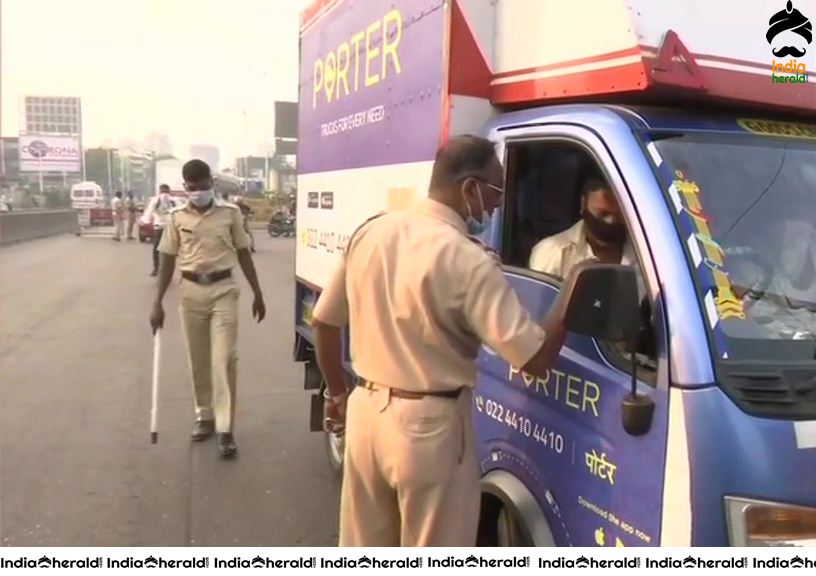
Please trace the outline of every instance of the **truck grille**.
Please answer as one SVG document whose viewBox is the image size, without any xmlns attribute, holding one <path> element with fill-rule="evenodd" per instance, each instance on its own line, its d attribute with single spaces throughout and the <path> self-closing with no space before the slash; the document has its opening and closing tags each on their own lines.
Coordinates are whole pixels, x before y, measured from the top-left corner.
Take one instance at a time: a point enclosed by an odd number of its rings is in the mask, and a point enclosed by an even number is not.
<svg viewBox="0 0 816 576">
<path fill-rule="evenodd" d="M 809 419 L 816 418 L 816 369 L 812 368 L 751 369 L 739 368 L 730 369 L 726 366 L 721 366 L 721 382 L 724 388 L 741 408 L 752 415 L 764 417 L 792 419 Z"/>
</svg>

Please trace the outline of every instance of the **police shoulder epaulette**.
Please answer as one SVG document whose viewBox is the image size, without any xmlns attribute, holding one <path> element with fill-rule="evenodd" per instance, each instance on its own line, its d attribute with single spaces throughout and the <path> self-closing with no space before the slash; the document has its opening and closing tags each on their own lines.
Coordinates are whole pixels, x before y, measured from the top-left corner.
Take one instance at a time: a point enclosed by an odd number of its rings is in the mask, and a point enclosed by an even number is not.
<svg viewBox="0 0 816 576">
<path fill-rule="evenodd" d="M 384 211 L 376 214 L 368 218 L 357 227 L 352 233 L 349 237 L 346 243 L 344 250 L 347 253 L 350 246 L 353 240 L 357 234 L 361 229 L 372 221 L 386 214 L 386 212 Z"/>
<path fill-rule="evenodd" d="M 239 206 L 237 204 L 222 200 L 218 199 L 215 199 L 215 205 L 219 207 L 223 207 L 228 208 L 239 210 Z"/>
<path fill-rule="evenodd" d="M 355 233 L 368 223 L 386 214 L 385 210 L 380 212 L 368 218 L 362 223 L 358 226 L 354 233 Z"/>
<path fill-rule="evenodd" d="M 486 244 L 479 238 L 471 235 L 465 236 L 472 242 L 481 248 L 491 257 L 498 262 L 500 262 L 500 256 L 498 252 L 494 249 Z"/>
</svg>

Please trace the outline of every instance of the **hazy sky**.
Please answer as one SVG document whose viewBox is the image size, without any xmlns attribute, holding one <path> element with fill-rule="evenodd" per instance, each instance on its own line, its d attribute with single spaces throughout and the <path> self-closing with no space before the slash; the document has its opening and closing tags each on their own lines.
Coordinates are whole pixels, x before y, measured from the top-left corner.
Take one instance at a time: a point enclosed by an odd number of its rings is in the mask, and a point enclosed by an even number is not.
<svg viewBox="0 0 816 576">
<path fill-rule="evenodd" d="M 153 130 L 168 134 L 176 156 L 186 156 L 191 143 L 210 143 L 221 147 L 221 165 L 232 164 L 234 156 L 258 152 L 267 135 L 273 136 L 274 100 L 297 100 L 299 14 L 310 0 L 2 0 L 0 18 L 0 63 L 2 67 L 0 99 L 2 136 L 18 135 L 20 97 L 24 95 L 61 95 L 82 97 L 85 147 L 116 143 L 123 137 L 141 141 Z"/>
</svg>

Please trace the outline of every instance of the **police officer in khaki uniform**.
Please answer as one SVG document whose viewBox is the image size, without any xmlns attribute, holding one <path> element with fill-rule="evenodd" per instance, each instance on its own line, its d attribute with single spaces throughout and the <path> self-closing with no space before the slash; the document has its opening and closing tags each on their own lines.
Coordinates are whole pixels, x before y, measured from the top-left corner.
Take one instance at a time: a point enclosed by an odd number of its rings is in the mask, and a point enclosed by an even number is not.
<svg viewBox="0 0 816 576">
<path fill-rule="evenodd" d="M 346 385 L 342 363 L 341 327 L 349 325 L 353 369 L 363 382 L 348 396 L 345 462 L 341 504 L 339 544 L 343 546 L 473 546 L 476 542 L 480 498 L 479 473 L 471 417 L 476 355 L 483 341 L 514 366 L 543 377 L 556 359 L 565 338 L 564 317 L 567 297 L 560 297 L 542 326 L 533 322 L 504 277 L 497 256 L 472 236 L 482 231 L 502 197 L 503 171 L 490 141 L 466 135 L 449 141 L 437 154 L 428 198 L 412 210 L 381 215 L 362 225 L 351 238 L 345 256 L 319 298 L 314 315 L 318 362 L 327 382 L 325 411 L 327 427 L 341 430 L 346 416 Z M 585 265 L 578 265 L 565 283 L 562 294 L 570 294 L 575 276 Z"/>
<path fill-rule="evenodd" d="M 215 199 L 210 167 L 202 160 L 191 160 L 183 166 L 183 178 L 189 198 L 186 205 L 172 210 L 159 247 L 161 254 L 158 293 L 151 316 L 151 325 L 154 331 L 163 326 L 164 318 L 162 300 L 172 278 L 177 258 L 181 269 L 180 292 L 182 325 L 193 384 L 196 418 L 192 436 L 193 441 L 204 440 L 216 432 L 218 449 L 224 458 L 232 457 L 238 451 L 233 436 L 236 394 L 238 313 L 239 288 L 232 275 L 236 262 L 240 265 L 254 293 L 253 315 L 260 323 L 265 315 L 265 306 L 249 249 L 250 243 L 244 228 L 242 215 L 236 206 Z"/>
</svg>

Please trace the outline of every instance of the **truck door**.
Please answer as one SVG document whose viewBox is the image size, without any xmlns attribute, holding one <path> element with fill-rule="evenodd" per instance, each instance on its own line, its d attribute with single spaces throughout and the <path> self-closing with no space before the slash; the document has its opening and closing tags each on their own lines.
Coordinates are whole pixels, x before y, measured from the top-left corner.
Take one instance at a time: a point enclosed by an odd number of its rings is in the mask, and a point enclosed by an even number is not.
<svg viewBox="0 0 816 576">
<path fill-rule="evenodd" d="M 644 326 L 652 326 L 638 362 L 638 389 L 654 401 L 655 411 L 650 432 L 638 437 L 627 435 L 622 426 L 622 401 L 631 388 L 631 360 L 614 344 L 570 333 L 557 364 L 544 379 L 525 374 L 485 348 L 480 355 L 475 416 L 483 472 L 487 483 L 496 471 L 519 478 L 538 503 L 556 544 L 578 546 L 620 546 L 659 545 L 667 427 L 668 379 L 665 348 L 664 325 L 654 269 L 646 243 L 629 240 L 646 302 Z M 539 126 L 494 132 L 497 147 L 505 165 L 507 193 L 497 228 L 491 231 L 492 243 L 502 255 L 506 276 L 533 318 L 543 319 L 562 286 L 557 274 L 544 274 L 530 270 L 530 254 L 540 240 L 556 235 L 567 239 L 581 218 L 581 187 L 588 178 L 599 179 L 613 191 L 625 217 L 629 238 L 642 238 L 633 203 L 624 175 L 619 173 L 609 151 L 593 132 L 573 126 Z"/>
</svg>

